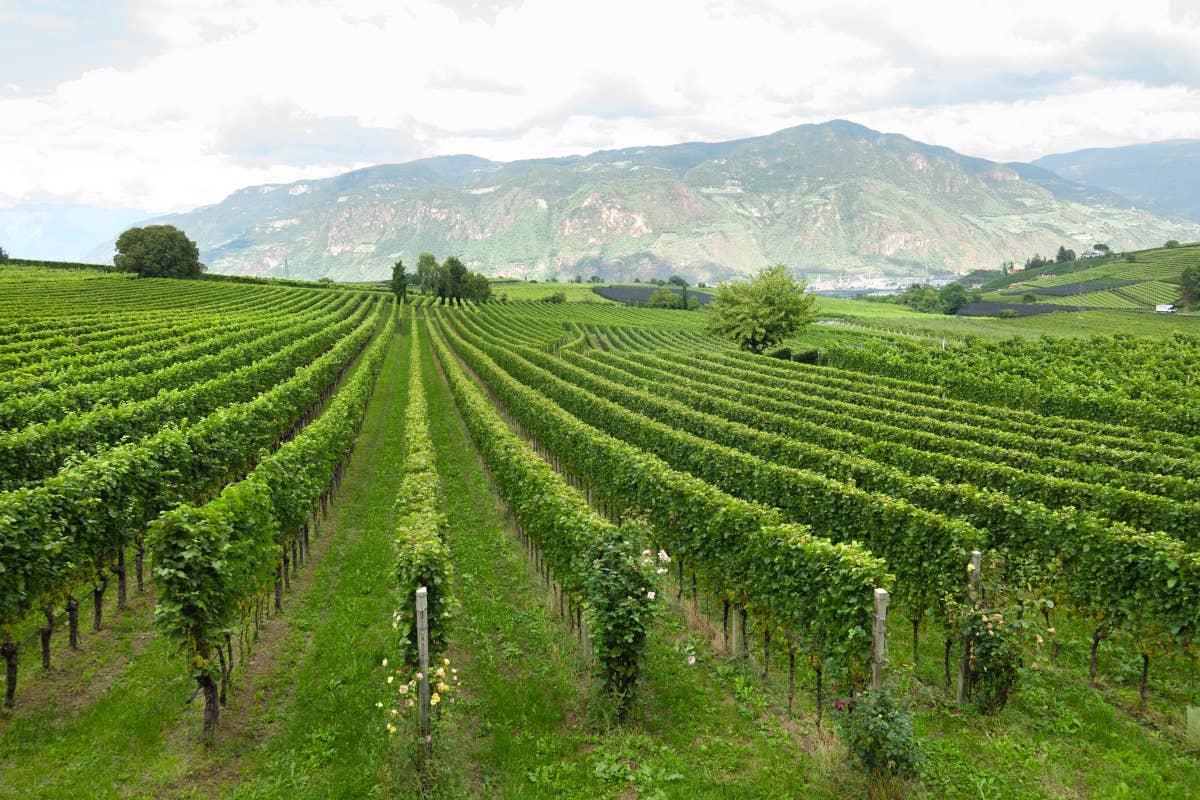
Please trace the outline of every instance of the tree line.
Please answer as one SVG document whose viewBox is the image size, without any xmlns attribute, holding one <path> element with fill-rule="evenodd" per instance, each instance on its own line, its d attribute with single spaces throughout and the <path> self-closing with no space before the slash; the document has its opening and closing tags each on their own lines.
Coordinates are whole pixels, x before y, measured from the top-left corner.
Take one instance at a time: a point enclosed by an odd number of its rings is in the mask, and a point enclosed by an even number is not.
<svg viewBox="0 0 1200 800">
<path fill-rule="evenodd" d="M 409 273 L 401 259 L 394 263 L 392 277 L 392 290 L 400 301 L 406 301 L 409 286 L 416 285 L 423 294 L 435 297 L 444 303 L 466 301 L 485 302 L 492 297 L 491 283 L 485 275 L 469 271 L 457 256 L 449 256 L 440 264 L 433 253 L 423 252 L 418 257 L 415 274 Z"/>
</svg>

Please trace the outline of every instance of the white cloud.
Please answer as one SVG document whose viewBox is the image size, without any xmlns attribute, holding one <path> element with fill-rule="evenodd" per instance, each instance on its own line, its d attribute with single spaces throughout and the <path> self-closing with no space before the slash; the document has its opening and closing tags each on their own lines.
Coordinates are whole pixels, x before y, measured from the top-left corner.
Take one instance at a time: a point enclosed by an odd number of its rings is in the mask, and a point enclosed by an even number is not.
<svg viewBox="0 0 1200 800">
<path fill-rule="evenodd" d="M 215 201 L 243 185 L 329 175 L 375 161 L 464 152 L 500 159 L 559 155 L 603 148 L 756 135 L 795 124 L 844 117 L 977 155 L 1010 160 L 1081 147 L 1200 135 L 1200 18 L 1186 2 L 962 2 L 884 3 L 832 0 L 815 3 L 609 0 L 603 4 L 537 0 L 501 7 L 422 0 L 339 4 L 221 0 L 144 0 L 135 12 L 139 34 L 162 44 L 162 52 L 131 67 L 93 69 L 46 92 L 0 95 L 0 205 L 49 196 L 96 204 L 175 210 Z M 53 56 L 52 31 L 45 51 Z"/>
</svg>

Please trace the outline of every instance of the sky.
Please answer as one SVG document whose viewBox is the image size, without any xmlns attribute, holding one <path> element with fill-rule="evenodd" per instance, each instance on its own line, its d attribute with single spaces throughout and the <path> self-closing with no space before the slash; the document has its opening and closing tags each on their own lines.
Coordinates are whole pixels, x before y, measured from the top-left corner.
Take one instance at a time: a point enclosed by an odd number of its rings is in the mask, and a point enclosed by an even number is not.
<svg viewBox="0 0 1200 800">
<path fill-rule="evenodd" d="M 1200 0 L 1021 0 L 807 1 L 605 0 L 601 3 L 566 0 L 413 0 L 321 2 L 253 0 L 149 0 L 0 2 L 0 236 L 19 227 L 13 215 L 46 208 L 101 209 L 122 219 L 215 203 L 242 186 L 329 176 L 363 166 L 458 152 L 500 160 L 585 153 L 599 149 L 757 136 L 794 125 L 840 118 L 995 160 L 1028 160 L 1051 153 L 1175 138 L 1200 138 Z"/>
</svg>

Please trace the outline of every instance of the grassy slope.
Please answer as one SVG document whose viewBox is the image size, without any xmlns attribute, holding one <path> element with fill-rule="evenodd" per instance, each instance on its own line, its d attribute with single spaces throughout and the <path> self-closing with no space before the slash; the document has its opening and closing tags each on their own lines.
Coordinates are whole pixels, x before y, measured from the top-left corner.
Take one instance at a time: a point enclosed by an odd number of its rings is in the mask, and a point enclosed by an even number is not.
<svg viewBox="0 0 1200 800">
<path fill-rule="evenodd" d="M 846 320 L 852 325 L 904 335 L 959 339 L 970 335 L 996 339 L 1013 337 L 1066 336 L 1090 336 L 1124 332 L 1141 336 L 1164 337 L 1178 332 L 1200 336 L 1200 316 L 1187 314 L 1161 315 L 1130 311 L 1100 310 L 1077 312 L 1059 312 L 1015 319 L 1003 319 L 984 317 L 963 317 L 920 313 L 902 306 L 864 301 L 820 297 L 816 308 L 823 318 Z"/>
</svg>

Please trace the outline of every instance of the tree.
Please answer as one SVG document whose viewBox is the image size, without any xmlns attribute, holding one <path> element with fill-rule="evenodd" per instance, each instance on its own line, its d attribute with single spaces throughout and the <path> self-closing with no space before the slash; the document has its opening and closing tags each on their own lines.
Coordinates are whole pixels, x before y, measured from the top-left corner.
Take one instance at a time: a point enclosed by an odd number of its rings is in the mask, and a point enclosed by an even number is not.
<svg viewBox="0 0 1200 800">
<path fill-rule="evenodd" d="M 1180 246 L 1180 241 L 1172 239 L 1164 243 L 1164 248 L 1176 248 Z"/>
<path fill-rule="evenodd" d="M 442 265 L 442 283 L 440 296 L 456 299 L 462 299 L 462 292 L 465 280 L 469 272 L 460 259 L 455 256 L 451 256 L 446 258 Z"/>
<path fill-rule="evenodd" d="M 650 295 L 645 304 L 646 308 L 677 309 L 682 307 L 680 296 L 671 290 L 665 287 L 660 287 Z"/>
<path fill-rule="evenodd" d="M 689 308 L 687 289 L 688 285 L 684 279 L 678 275 L 673 275 L 668 279 L 668 283 L 681 287 L 682 291 L 682 298 L 679 307 L 686 309 Z"/>
<path fill-rule="evenodd" d="M 423 252 L 418 256 L 417 269 L 417 278 L 423 294 L 433 295 L 438 293 L 439 279 L 439 265 L 433 253 Z"/>
<path fill-rule="evenodd" d="M 407 275 L 405 267 L 402 260 L 398 260 L 393 266 L 391 287 L 396 296 L 398 302 L 406 302 L 407 296 Z"/>
<path fill-rule="evenodd" d="M 461 293 L 462 299 L 478 302 L 485 302 L 492 297 L 492 285 L 486 276 L 478 273 L 468 273 L 462 282 Z"/>
<path fill-rule="evenodd" d="M 972 300 L 972 294 L 960 283 L 955 282 L 945 285 L 938 290 L 938 295 L 943 307 L 942 312 L 948 315 L 954 315 L 965 305 Z"/>
<path fill-rule="evenodd" d="M 711 333 L 730 339 L 752 353 L 760 354 L 763 350 L 802 330 L 816 316 L 812 310 L 814 296 L 806 292 L 806 283 L 786 274 L 783 263 L 764 268 L 752 280 L 719 286 L 714 298 L 706 307 L 708 329 Z"/>
<path fill-rule="evenodd" d="M 112 258 L 118 270 L 126 272 L 135 272 L 141 277 L 196 278 L 205 271 L 206 266 L 198 261 L 199 252 L 196 244 L 180 230 L 170 225 L 150 225 L 152 226 L 130 228 L 121 234 L 116 243 L 117 254 Z"/>
<path fill-rule="evenodd" d="M 588 279 L 588 283 L 601 283 L 601 278 L 597 275 L 591 275 Z"/>
<path fill-rule="evenodd" d="M 1110 253 L 1110 248 L 1107 244 L 1101 243 L 1096 243 L 1093 245 L 1093 249 L 1098 252 L 1107 255 Z"/>
<path fill-rule="evenodd" d="M 1190 303 L 1200 303 L 1200 263 L 1194 263 L 1184 269 L 1182 273 L 1181 284 L 1181 289 L 1184 299 Z"/>
<path fill-rule="evenodd" d="M 1068 249 L 1061 245 L 1060 246 L 1054 260 L 1058 263 L 1064 263 L 1074 261 L 1076 257 L 1074 250 Z"/>
<path fill-rule="evenodd" d="M 9 256 L 6 250 L 2 247 L 0 247 L 0 263 L 7 263 L 9 259 Z"/>
</svg>

